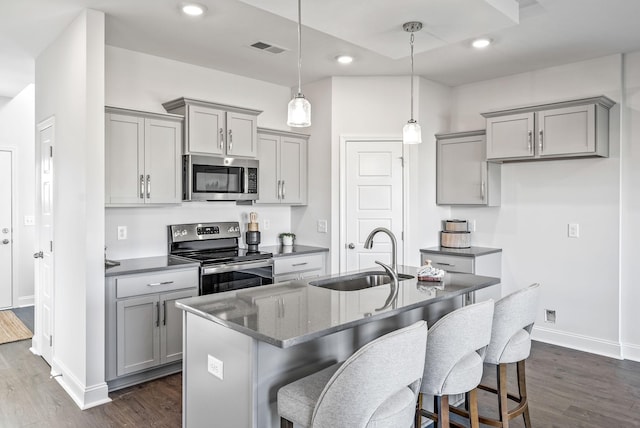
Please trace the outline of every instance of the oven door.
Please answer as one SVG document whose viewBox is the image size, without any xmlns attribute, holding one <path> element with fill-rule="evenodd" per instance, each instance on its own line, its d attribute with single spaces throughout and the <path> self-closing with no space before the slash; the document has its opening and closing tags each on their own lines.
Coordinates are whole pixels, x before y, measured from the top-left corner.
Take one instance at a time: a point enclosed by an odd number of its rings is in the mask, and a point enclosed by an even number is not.
<svg viewBox="0 0 640 428">
<path fill-rule="evenodd" d="M 270 284 L 273 284 L 273 262 L 270 258 L 269 260 L 225 264 L 210 266 L 203 266 L 201 269 L 200 294 L 203 295 L 236 290 Z"/>
</svg>

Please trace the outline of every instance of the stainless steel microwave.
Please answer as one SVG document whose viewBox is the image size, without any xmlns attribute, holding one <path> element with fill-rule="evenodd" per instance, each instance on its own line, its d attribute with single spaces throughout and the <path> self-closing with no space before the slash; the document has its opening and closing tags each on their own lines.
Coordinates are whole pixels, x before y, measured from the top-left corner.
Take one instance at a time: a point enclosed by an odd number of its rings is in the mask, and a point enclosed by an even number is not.
<svg viewBox="0 0 640 428">
<path fill-rule="evenodd" d="M 183 200 L 188 201 L 249 201 L 258 199 L 258 160 L 230 158 L 199 155 L 184 155 L 183 160 Z"/>
</svg>

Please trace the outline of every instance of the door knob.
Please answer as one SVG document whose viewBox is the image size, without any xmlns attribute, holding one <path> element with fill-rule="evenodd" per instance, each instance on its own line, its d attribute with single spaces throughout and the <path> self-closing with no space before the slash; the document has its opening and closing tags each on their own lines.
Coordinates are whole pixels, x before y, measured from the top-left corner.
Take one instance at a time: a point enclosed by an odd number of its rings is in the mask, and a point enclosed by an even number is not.
<svg viewBox="0 0 640 428">
<path fill-rule="evenodd" d="M 6 244 L 5 245 L 10 243 L 10 240 L 8 239 L 3 239 L 2 242 L 2 244 Z"/>
<path fill-rule="evenodd" d="M 355 244 L 353 243 L 349 243 L 348 246 L 349 249 L 355 249 Z"/>
<path fill-rule="evenodd" d="M 33 257 L 36 258 L 43 258 L 43 253 L 44 252 L 40 251 L 36 253 L 34 253 Z"/>
</svg>

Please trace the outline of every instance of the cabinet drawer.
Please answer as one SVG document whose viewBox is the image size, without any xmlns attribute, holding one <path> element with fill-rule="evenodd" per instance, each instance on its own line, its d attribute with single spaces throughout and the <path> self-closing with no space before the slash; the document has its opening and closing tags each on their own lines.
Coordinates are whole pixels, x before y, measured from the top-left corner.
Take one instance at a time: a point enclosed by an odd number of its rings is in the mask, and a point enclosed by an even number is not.
<svg viewBox="0 0 640 428">
<path fill-rule="evenodd" d="M 290 272 L 296 272 L 319 269 L 324 269 L 324 254 L 311 254 L 311 255 L 284 257 L 275 258 L 274 261 L 273 271 L 274 275 L 277 275 Z"/>
<path fill-rule="evenodd" d="M 466 257 L 445 255 L 429 253 L 421 253 L 421 259 L 423 266 L 426 259 L 431 260 L 434 267 L 442 269 L 452 272 L 470 273 L 474 273 L 474 257 Z"/>
<path fill-rule="evenodd" d="M 136 275 L 124 276 L 116 278 L 116 298 L 121 298 L 146 294 L 163 292 L 167 291 L 198 287 L 198 269 L 161 271 Z"/>
</svg>

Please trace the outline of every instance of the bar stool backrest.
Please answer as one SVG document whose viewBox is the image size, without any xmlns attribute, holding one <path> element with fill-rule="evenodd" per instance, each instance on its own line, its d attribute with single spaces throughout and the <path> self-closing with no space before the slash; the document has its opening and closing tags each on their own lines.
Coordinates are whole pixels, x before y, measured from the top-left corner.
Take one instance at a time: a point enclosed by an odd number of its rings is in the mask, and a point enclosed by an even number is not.
<svg viewBox="0 0 640 428">
<path fill-rule="evenodd" d="M 409 326 L 387 334 L 365 345 L 345 361 L 325 386 L 314 409 L 312 420 L 312 427 L 365 427 L 379 406 L 393 395 L 405 388 L 409 387 L 414 394 L 416 400 L 423 369 L 428 329 L 425 321 L 420 321 Z M 406 426 L 412 423 L 411 414 Z"/>
</svg>

